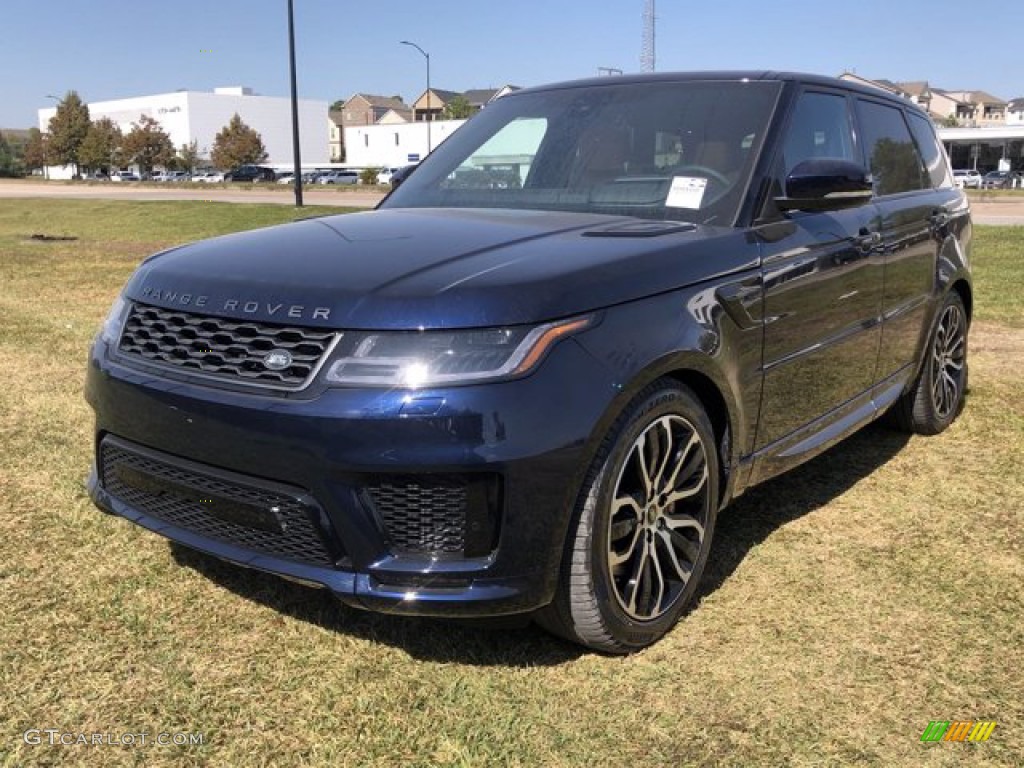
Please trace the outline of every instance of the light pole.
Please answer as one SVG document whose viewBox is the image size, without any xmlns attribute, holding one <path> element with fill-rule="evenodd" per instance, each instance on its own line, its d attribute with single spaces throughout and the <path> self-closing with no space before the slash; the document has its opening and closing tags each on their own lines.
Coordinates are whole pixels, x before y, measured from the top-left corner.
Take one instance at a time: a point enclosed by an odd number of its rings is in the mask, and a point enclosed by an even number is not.
<svg viewBox="0 0 1024 768">
<path fill-rule="evenodd" d="M 291 103 L 293 138 L 294 189 L 295 203 L 296 207 L 303 207 L 303 202 L 298 109 L 293 14 L 293 0 L 288 0 L 288 24 L 290 69 Z"/>
<path fill-rule="evenodd" d="M 431 126 L 432 116 L 431 111 L 430 66 L 430 55 L 414 42 L 406 41 L 399 41 L 403 44 L 413 47 L 423 55 L 426 61 L 426 76 L 427 116 L 427 125 L 428 155 L 432 149 L 431 134 Z"/>
</svg>

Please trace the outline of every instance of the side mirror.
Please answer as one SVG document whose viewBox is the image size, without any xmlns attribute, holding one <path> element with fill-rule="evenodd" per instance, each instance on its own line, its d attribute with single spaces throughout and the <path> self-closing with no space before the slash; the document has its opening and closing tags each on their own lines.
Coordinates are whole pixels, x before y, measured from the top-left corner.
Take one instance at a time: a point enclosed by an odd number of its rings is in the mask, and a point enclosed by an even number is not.
<svg viewBox="0 0 1024 768">
<path fill-rule="evenodd" d="M 856 207 L 869 202 L 872 196 L 872 180 L 870 174 L 860 164 L 836 158 L 815 158 L 799 162 L 787 176 L 785 182 L 786 196 L 774 198 L 780 210 L 830 211 Z"/>
</svg>

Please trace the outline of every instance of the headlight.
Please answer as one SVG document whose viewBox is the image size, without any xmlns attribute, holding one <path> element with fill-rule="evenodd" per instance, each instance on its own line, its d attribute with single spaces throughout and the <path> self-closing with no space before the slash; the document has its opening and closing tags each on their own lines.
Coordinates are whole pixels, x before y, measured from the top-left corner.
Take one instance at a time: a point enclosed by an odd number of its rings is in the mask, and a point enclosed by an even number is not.
<svg viewBox="0 0 1024 768">
<path fill-rule="evenodd" d="M 534 327 L 447 331 L 345 333 L 339 354 L 327 370 L 326 379 L 333 384 L 413 389 L 441 385 L 462 384 L 520 375 L 532 369 L 558 339 L 589 326 L 593 318 L 589 316 Z"/>
<path fill-rule="evenodd" d="M 125 313 L 128 303 L 121 295 L 114 302 L 99 332 L 100 339 L 110 345 L 114 345 L 118 342 L 121 331 Z"/>
</svg>

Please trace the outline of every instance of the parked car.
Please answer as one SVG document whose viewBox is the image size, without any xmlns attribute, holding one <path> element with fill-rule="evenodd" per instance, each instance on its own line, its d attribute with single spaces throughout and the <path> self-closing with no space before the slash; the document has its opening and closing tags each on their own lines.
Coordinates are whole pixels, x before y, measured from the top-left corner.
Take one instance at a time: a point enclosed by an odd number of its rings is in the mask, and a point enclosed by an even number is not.
<svg viewBox="0 0 1024 768">
<path fill-rule="evenodd" d="M 286 185 L 287 184 L 292 184 L 294 180 L 294 172 L 284 172 L 278 176 L 276 180 L 278 184 Z"/>
<path fill-rule="evenodd" d="M 224 181 L 224 174 L 215 170 L 206 170 L 195 173 L 192 177 L 192 181 L 202 183 L 219 183 Z"/>
<path fill-rule="evenodd" d="M 187 181 L 189 176 L 187 172 L 183 171 L 163 170 L 165 171 L 154 172 L 150 178 L 150 180 L 157 182 L 176 182 Z"/>
<path fill-rule="evenodd" d="M 982 179 L 981 186 L 986 189 L 1001 189 L 1006 188 L 1010 185 L 1011 176 L 1010 172 L 994 170 L 987 173 Z"/>
<path fill-rule="evenodd" d="M 794 74 L 741 72 L 620 76 L 515 91 L 491 104 L 433 153 L 373 212 L 318 218 L 179 246 L 144 260 L 111 309 L 90 353 L 85 394 L 96 414 L 90 492 L 97 506 L 187 546 L 239 564 L 328 588 L 344 602 L 393 614 L 478 617 L 528 613 L 560 636 L 607 653 L 627 653 L 649 646 L 673 627 L 699 592 L 719 510 L 755 485 L 800 465 L 887 412 L 901 429 L 931 435 L 949 428 L 964 404 L 972 295 L 970 213 L 926 112 L 901 97 L 836 79 Z M 486 188 L 460 171 L 488 168 L 496 146 L 522 183 Z"/>
<path fill-rule="evenodd" d="M 140 176 L 131 171 L 115 171 L 110 174 L 110 180 L 115 182 L 130 181 L 141 181 Z"/>
<path fill-rule="evenodd" d="M 982 176 L 977 170 L 953 170 L 954 181 L 958 187 L 965 188 L 978 188 L 981 186 Z"/>
<path fill-rule="evenodd" d="M 408 177 L 417 166 L 419 164 L 412 164 L 400 168 L 392 172 L 392 173 L 389 177 L 389 183 L 393 190 L 398 188 Z"/>
<path fill-rule="evenodd" d="M 353 170 L 331 170 L 319 176 L 317 183 L 324 185 L 334 184 L 337 185 L 354 185 L 358 183 L 359 179 L 359 173 Z"/>
<path fill-rule="evenodd" d="M 239 182 L 248 182 L 271 181 L 275 181 L 275 172 L 270 168 L 260 166 L 248 165 L 244 165 L 224 174 L 224 181 Z"/>
<path fill-rule="evenodd" d="M 377 179 L 377 183 L 381 185 L 390 185 L 392 175 L 398 171 L 401 167 L 384 167 L 378 169 Z"/>
</svg>

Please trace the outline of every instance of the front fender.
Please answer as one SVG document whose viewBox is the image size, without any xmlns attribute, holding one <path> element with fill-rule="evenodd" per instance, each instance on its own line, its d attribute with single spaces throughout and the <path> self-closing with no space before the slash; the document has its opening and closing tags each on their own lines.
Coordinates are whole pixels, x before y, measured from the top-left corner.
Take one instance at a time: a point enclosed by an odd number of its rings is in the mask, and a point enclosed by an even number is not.
<svg viewBox="0 0 1024 768">
<path fill-rule="evenodd" d="M 742 484 L 735 481 L 733 469 L 753 450 L 761 394 L 763 330 L 759 300 L 753 302 L 753 322 L 738 325 L 719 300 L 723 287 L 745 280 L 743 275 L 718 282 L 688 288 L 607 309 L 599 333 L 585 332 L 575 340 L 609 370 L 617 391 L 595 428 L 586 447 L 588 456 L 594 457 L 617 418 L 649 383 L 667 375 L 690 383 L 711 413 L 721 440 L 728 434 L 728 451 L 722 463 L 730 478 L 723 499 L 742 489 Z"/>
</svg>

